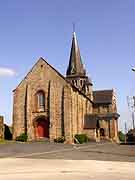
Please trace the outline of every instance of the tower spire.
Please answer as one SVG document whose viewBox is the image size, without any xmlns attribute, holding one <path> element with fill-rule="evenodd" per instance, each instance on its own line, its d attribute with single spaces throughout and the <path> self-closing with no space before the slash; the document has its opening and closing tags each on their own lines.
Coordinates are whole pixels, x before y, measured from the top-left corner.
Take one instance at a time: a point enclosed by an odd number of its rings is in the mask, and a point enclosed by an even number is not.
<svg viewBox="0 0 135 180">
<path fill-rule="evenodd" d="M 75 30 L 75 26 L 73 23 L 73 32 L 72 43 L 71 47 L 69 63 L 66 74 L 66 77 L 69 82 L 81 91 L 90 98 L 92 97 L 92 83 L 91 79 L 87 77 L 85 69 L 83 65 L 82 60 L 80 53 L 80 51 L 76 36 Z"/>
<path fill-rule="evenodd" d="M 66 75 L 69 76 L 73 76 L 71 75 L 76 76 L 76 75 L 79 76 L 85 76 L 86 72 L 85 74 L 85 70 L 83 66 L 81 55 L 80 56 L 80 51 L 76 36 L 76 34 L 74 30 L 75 29 L 75 25 L 73 23 L 73 31 L 72 44 L 71 48 L 70 55 L 69 63 Z"/>
</svg>

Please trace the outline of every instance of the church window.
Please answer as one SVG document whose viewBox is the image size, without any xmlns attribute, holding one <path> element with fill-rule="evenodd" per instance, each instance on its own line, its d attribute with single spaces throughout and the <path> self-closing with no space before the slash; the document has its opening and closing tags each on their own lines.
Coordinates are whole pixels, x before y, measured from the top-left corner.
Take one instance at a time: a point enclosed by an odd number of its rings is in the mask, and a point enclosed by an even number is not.
<svg viewBox="0 0 135 180">
<path fill-rule="evenodd" d="M 81 84 L 82 87 L 83 85 L 83 80 L 80 80 Z"/>
<path fill-rule="evenodd" d="M 45 109 L 45 95 L 43 91 L 38 91 L 36 96 L 37 102 L 37 110 L 40 111 L 44 111 Z"/>
</svg>

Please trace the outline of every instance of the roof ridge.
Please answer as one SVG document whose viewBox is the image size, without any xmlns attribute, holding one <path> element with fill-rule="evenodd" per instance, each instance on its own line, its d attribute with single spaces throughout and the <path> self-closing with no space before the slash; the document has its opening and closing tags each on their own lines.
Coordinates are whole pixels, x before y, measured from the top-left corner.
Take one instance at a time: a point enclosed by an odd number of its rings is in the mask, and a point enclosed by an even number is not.
<svg viewBox="0 0 135 180">
<path fill-rule="evenodd" d="M 56 72 L 67 82 L 66 78 L 60 73 L 52 66 L 42 57 L 40 57 L 37 61 L 32 67 L 21 81 L 13 91 L 14 92 L 26 78 L 32 71 L 34 67 L 38 64 L 38 62 L 42 60 L 43 61 L 48 65 L 54 70 L 56 71 L 54 72 Z"/>
<path fill-rule="evenodd" d="M 95 90 L 92 92 L 96 92 L 107 91 L 114 91 L 114 89 L 104 89 L 102 90 Z"/>
<path fill-rule="evenodd" d="M 17 86 L 13 91 L 14 92 L 26 78 L 28 75 L 38 63 L 41 59 L 43 61 L 48 65 L 62 78 L 64 79 L 62 80 L 65 80 L 68 85 L 69 83 L 71 87 L 75 89 L 84 96 L 88 99 L 93 103 L 93 101 L 92 101 L 84 94 L 80 91 L 79 90 L 78 88 L 77 88 L 69 82 L 66 78 L 67 77 L 65 77 L 51 65 L 42 57 L 41 56 L 35 64 L 34 64 L 30 70 L 26 75 Z"/>
</svg>

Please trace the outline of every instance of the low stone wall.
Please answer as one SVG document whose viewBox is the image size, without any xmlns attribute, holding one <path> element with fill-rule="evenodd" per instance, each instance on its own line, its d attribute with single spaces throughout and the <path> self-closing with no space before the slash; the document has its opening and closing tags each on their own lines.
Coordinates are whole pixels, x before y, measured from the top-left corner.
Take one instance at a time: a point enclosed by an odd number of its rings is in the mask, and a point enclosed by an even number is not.
<svg viewBox="0 0 135 180">
<path fill-rule="evenodd" d="M 95 140 L 96 142 L 96 129 L 85 129 L 84 132 L 84 134 L 86 134 L 90 140 Z"/>
<path fill-rule="evenodd" d="M 4 139 L 4 117 L 2 116 L 0 116 L 0 139 Z"/>
</svg>

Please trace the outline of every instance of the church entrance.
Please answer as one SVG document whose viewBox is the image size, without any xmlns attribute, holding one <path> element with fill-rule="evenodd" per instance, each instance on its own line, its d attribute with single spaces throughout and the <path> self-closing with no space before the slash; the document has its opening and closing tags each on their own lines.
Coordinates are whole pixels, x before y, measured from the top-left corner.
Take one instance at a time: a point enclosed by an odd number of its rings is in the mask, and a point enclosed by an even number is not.
<svg viewBox="0 0 135 180">
<path fill-rule="evenodd" d="M 43 117 L 39 118 L 35 121 L 35 132 L 36 138 L 49 138 L 49 124 L 48 120 L 47 120 Z"/>
<path fill-rule="evenodd" d="M 100 137 L 103 138 L 105 137 L 105 132 L 103 128 L 100 128 Z"/>
</svg>

